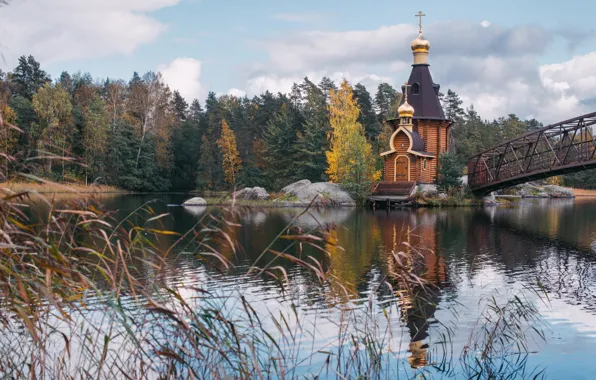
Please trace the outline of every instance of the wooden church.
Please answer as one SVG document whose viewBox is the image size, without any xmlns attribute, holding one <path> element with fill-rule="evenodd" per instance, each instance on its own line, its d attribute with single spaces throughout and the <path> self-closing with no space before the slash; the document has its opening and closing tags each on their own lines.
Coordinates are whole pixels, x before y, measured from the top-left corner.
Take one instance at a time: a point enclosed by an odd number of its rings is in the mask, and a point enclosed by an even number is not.
<svg viewBox="0 0 596 380">
<path fill-rule="evenodd" d="M 424 38 L 422 32 L 422 12 L 418 13 L 420 20 L 418 37 L 412 42 L 413 61 L 412 70 L 408 81 L 402 87 L 403 96 L 397 114 L 387 121 L 393 128 L 394 132 L 390 138 L 389 149 L 381 154 L 384 160 L 383 181 L 378 184 L 373 192 L 373 198 L 380 200 L 392 195 L 399 196 L 410 195 L 416 184 L 433 184 L 437 176 L 438 157 L 442 153 L 448 151 L 450 144 L 450 130 L 452 122 L 446 118 L 439 97 L 440 86 L 433 81 L 429 68 L 428 58 L 430 47 L 429 41 Z"/>
</svg>

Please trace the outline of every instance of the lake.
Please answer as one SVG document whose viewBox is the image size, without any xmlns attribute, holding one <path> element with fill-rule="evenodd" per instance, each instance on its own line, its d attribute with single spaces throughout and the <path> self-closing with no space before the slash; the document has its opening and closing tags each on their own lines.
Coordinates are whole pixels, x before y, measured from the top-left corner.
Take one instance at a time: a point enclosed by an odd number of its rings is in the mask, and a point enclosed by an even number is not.
<svg viewBox="0 0 596 380">
<path fill-rule="evenodd" d="M 187 208 L 175 206 L 187 199 L 187 195 L 124 195 L 105 198 L 102 202 L 105 209 L 117 211 L 114 219 L 120 220 L 144 205 L 150 205 L 155 214 L 170 213 L 160 221 L 160 228 L 183 233 L 200 225 L 210 223 L 209 213 L 226 219 L 226 239 L 215 239 L 207 245 L 226 257 L 232 264 L 227 270 L 216 262 L 209 266 L 195 256 L 208 248 L 187 243 L 165 258 L 167 266 L 156 281 L 150 266 L 139 261 L 134 265 L 141 278 L 158 287 L 179 287 L 189 298 L 200 288 L 217 294 L 225 301 L 213 301 L 230 312 L 242 308 L 240 304 L 225 302 L 226 297 L 240 295 L 249 301 L 271 331 L 280 330 L 275 318 L 285 314 L 288 325 L 300 324 L 292 349 L 292 376 L 319 374 L 323 378 L 336 378 L 333 372 L 317 372 L 325 363 L 342 330 L 372 324 L 382 337 L 381 355 L 392 370 L 382 377 L 410 378 L 423 374 L 429 378 L 465 378 L 468 373 L 461 369 L 461 352 L 479 337 L 479 321 L 489 321 L 484 326 L 493 326 L 496 319 L 485 319 L 490 302 L 503 304 L 517 295 L 533 305 L 539 319 L 536 331 L 527 329 L 525 350 L 503 344 L 508 353 L 499 356 L 503 372 L 514 378 L 531 377 L 589 379 L 596 368 L 596 248 L 596 199 L 556 200 L 522 199 L 508 207 L 380 210 L 348 209 L 318 209 L 303 214 L 301 209 L 239 208 L 225 215 L 217 208 Z M 387 276 L 397 266 L 391 252 L 404 252 L 407 263 L 429 286 L 416 301 L 400 296 L 400 279 Z M 307 261 L 334 281 L 323 284 L 303 265 L 295 265 L 266 251 L 288 252 Z M 246 271 L 252 265 L 274 267 L 292 284 L 286 289 L 274 275 L 246 276 Z M 295 232 L 320 236 L 318 249 L 306 241 L 278 238 L 289 226 Z M 179 238 L 166 235 L 156 242 L 157 247 L 167 247 Z M 34 214 L 44 215 L 48 207 L 38 202 L 32 209 Z M 131 221 L 140 225 L 147 216 L 135 215 Z M 134 313 L 135 303 L 131 301 L 126 308 Z M 413 257 L 420 258 L 415 265 L 407 261 Z M 522 359 L 514 353 L 526 352 Z M 333 283 L 342 284 L 334 289 Z"/>
</svg>

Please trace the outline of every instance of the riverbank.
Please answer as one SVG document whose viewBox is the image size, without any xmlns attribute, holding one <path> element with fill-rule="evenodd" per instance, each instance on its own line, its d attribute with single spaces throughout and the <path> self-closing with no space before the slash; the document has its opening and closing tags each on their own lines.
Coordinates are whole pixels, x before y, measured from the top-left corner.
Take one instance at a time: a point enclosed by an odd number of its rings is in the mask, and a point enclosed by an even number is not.
<svg viewBox="0 0 596 380">
<path fill-rule="evenodd" d="M 582 189 L 570 188 L 573 192 L 576 197 L 596 197 L 596 190 Z"/>
<path fill-rule="evenodd" d="M 66 194 L 70 193 L 85 194 L 126 194 L 130 192 L 106 185 L 88 185 L 76 183 L 68 183 L 46 182 L 42 183 L 30 182 L 16 182 L 11 181 L 0 183 L 0 188 L 6 192 L 18 193 L 27 192 L 43 194 Z"/>
</svg>

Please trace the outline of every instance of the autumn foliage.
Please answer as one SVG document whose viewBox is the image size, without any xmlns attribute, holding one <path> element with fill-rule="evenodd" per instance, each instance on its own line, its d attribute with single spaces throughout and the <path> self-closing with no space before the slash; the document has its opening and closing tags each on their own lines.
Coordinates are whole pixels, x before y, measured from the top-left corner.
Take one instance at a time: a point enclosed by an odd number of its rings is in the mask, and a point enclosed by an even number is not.
<svg viewBox="0 0 596 380">
<path fill-rule="evenodd" d="M 237 173 L 240 171 L 242 162 L 237 149 L 236 138 L 234 133 L 225 120 L 222 120 L 222 127 L 221 136 L 217 141 L 218 146 L 223 156 L 222 166 L 225 174 L 225 179 L 228 184 L 235 184 Z"/>
<path fill-rule="evenodd" d="M 329 107 L 331 130 L 329 135 L 330 143 L 330 150 L 326 153 L 328 165 L 327 174 L 332 182 L 341 183 L 359 197 L 365 196 L 373 183 L 380 178 L 381 173 L 375 170 L 375 157 L 371 145 L 366 138 L 364 128 L 358 121 L 360 110 L 354 97 L 352 87 L 345 79 L 338 91 L 331 90 Z"/>
</svg>

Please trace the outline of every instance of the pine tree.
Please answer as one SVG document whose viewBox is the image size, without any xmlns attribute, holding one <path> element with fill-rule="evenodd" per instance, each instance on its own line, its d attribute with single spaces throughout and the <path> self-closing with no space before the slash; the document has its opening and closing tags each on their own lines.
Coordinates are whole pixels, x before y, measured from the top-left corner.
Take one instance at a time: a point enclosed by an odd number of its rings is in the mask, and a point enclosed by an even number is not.
<svg viewBox="0 0 596 380">
<path fill-rule="evenodd" d="M 453 121 L 455 125 L 459 125 L 463 120 L 465 113 L 462 107 L 463 102 L 460 98 L 455 92 L 450 89 L 449 88 L 447 94 L 444 99 L 445 115 L 448 119 Z"/>
<path fill-rule="evenodd" d="M 286 102 L 284 103 L 276 114 L 271 119 L 268 123 L 264 135 L 264 146 L 265 155 L 264 160 L 266 167 L 266 171 L 270 183 L 275 189 L 279 189 L 285 184 L 290 183 L 295 169 L 293 164 L 294 160 L 294 149 L 296 141 L 296 137 L 295 124 L 292 113 Z"/>
<path fill-rule="evenodd" d="M 210 189 L 215 189 L 215 174 L 217 163 L 215 153 L 213 146 L 207 136 L 203 135 L 201 138 L 200 152 L 200 156 L 198 164 L 197 183 L 197 188 Z"/>
<path fill-rule="evenodd" d="M 439 166 L 437 172 L 437 183 L 439 191 L 449 193 L 462 186 L 461 177 L 463 173 L 463 168 L 456 155 L 452 153 L 442 153 L 439 157 Z"/>
<path fill-rule="evenodd" d="M 354 88 L 354 94 L 360 108 L 359 122 L 364 126 L 366 135 L 369 141 L 374 141 L 379 133 L 380 131 L 380 125 L 374 110 L 371 96 L 364 85 L 357 83 Z"/>
<path fill-rule="evenodd" d="M 185 100 L 176 89 L 173 94 L 173 98 L 172 102 L 173 108 L 177 122 L 180 123 L 186 120 L 187 118 L 188 104 Z"/>
<path fill-rule="evenodd" d="M 12 74 L 12 80 L 15 85 L 16 83 L 16 89 L 15 94 L 23 96 L 28 99 L 31 100 L 34 94 L 42 87 L 51 80 L 48 74 L 40 68 L 40 63 L 36 61 L 32 55 L 27 56 L 29 57 L 21 56 L 18 61 L 18 65 L 14 70 Z"/>
<path fill-rule="evenodd" d="M 330 96 L 330 91 L 337 91 L 337 87 L 333 81 L 329 78 L 324 76 L 319 84 L 319 87 L 322 91 L 325 96 L 326 100 L 326 102 L 329 102 Z"/>
<path fill-rule="evenodd" d="M 392 86 L 387 83 L 381 83 L 378 87 L 377 92 L 375 96 L 375 104 L 379 123 L 383 122 L 392 116 L 391 113 L 392 108 L 396 101 L 397 97 L 397 92 Z"/>
<path fill-rule="evenodd" d="M 217 140 L 217 143 L 223 156 L 222 167 L 224 172 L 226 183 L 233 185 L 236 183 L 236 178 L 237 174 L 241 168 L 242 161 L 241 160 L 237 148 L 235 134 L 224 119 L 222 122 L 221 138 Z"/>
<path fill-rule="evenodd" d="M 296 171 L 299 179 L 308 179 L 312 181 L 317 181 L 326 180 L 325 170 L 327 168 L 325 152 L 328 150 L 329 144 L 327 137 L 330 127 L 325 95 L 322 90 L 309 80 L 305 78 L 303 83 L 300 85 L 301 91 L 304 96 L 303 105 L 303 113 L 305 120 L 302 126 L 302 130 L 298 134 L 298 138 L 296 146 L 296 159 L 295 164 L 297 167 Z"/>
<path fill-rule="evenodd" d="M 359 112 L 358 106 L 354 98 L 352 89 L 348 82 L 344 80 L 339 91 L 330 91 L 330 122 L 332 131 L 329 135 L 330 141 L 330 149 L 327 153 L 328 168 L 327 173 L 332 182 L 340 183 L 360 199 L 364 198 L 371 190 L 373 182 L 380 178 L 380 172 L 375 171 L 375 159 L 372 153 L 372 147 L 366 138 L 363 126 L 358 122 Z"/>
</svg>

